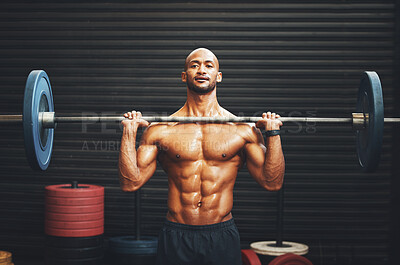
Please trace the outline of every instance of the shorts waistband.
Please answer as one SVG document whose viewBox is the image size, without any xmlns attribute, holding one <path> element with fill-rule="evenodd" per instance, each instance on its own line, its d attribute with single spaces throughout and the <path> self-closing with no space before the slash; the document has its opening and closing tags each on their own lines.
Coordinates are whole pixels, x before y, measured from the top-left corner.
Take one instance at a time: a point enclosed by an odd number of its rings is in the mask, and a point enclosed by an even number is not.
<svg viewBox="0 0 400 265">
<path fill-rule="evenodd" d="M 232 219 L 219 223 L 212 224 L 208 225 L 190 225 L 173 222 L 169 221 L 170 220 L 165 220 L 164 227 L 171 228 L 180 229 L 178 230 L 197 231 L 210 231 L 221 230 L 229 228 L 235 227 L 235 223 L 233 217 Z"/>
</svg>

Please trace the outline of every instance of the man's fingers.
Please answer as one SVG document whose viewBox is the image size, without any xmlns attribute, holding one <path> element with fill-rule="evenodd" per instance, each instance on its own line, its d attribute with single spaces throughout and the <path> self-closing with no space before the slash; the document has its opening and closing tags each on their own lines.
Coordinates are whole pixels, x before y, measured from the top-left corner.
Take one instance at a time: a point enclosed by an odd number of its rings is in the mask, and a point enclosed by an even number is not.
<svg viewBox="0 0 400 265">
<path fill-rule="evenodd" d="M 127 112 L 123 114 L 124 117 L 130 120 L 135 119 L 140 119 L 142 116 L 141 112 L 139 111 L 132 110 L 131 112 Z"/>
</svg>

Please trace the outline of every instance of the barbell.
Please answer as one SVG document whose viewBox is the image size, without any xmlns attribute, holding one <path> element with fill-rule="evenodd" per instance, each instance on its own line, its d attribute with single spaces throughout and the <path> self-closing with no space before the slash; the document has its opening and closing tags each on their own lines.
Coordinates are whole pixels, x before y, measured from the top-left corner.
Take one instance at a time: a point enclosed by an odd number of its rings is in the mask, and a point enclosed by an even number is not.
<svg viewBox="0 0 400 265">
<path fill-rule="evenodd" d="M 55 125 L 59 123 L 103 122 L 120 122 L 126 118 L 122 116 L 84 117 L 75 116 L 71 117 L 55 116 L 53 97 L 49 78 L 44 70 L 33 70 L 28 76 L 24 96 L 23 113 L 18 115 L 0 115 L 0 123 L 13 123 L 22 121 L 23 125 L 25 150 L 28 162 L 34 170 L 46 170 L 49 165 L 52 153 Z M 384 123 L 400 123 L 400 118 L 384 118 L 384 109 L 381 82 L 376 72 L 368 71 L 363 73 L 359 87 L 356 111 L 350 117 L 340 118 L 306 117 L 280 117 L 281 122 L 316 123 L 324 123 L 335 124 L 342 123 L 352 125 L 356 133 L 357 151 L 359 163 L 364 171 L 369 172 L 375 171 L 379 163 L 382 144 Z M 205 122 L 209 123 L 244 122 L 257 122 L 261 117 L 188 117 L 144 116 L 143 119 L 152 122 Z"/>
</svg>

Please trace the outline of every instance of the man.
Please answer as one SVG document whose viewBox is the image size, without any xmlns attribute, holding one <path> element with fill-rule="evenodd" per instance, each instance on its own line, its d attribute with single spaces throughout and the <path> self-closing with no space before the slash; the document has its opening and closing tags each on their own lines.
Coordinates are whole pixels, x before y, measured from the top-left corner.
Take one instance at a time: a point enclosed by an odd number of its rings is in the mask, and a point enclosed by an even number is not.
<svg viewBox="0 0 400 265">
<path fill-rule="evenodd" d="M 240 238 L 231 213 L 233 205 L 233 189 L 238 170 L 245 162 L 252 177 L 263 187 L 268 190 L 279 190 L 282 186 L 285 167 L 279 132 L 282 123 L 276 113 L 263 113 L 259 121 L 254 125 L 243 123 L 158 123 L 150 124 L 141 118 L 141 112 L 132 111 L 124 114 L 126 118 L 122 123 L 124 127 L 120 150 L 119 167 L 121 188 L 125 191 L 136 191 L 146 183 L 155 172 L 157 159 L 167 174 L 169 187 L 168 200 L 168 210 L 164 227 L 160 233 L 157 257 L 157 264 L 179 265 L 188 264 L 192 265 L 199 264 L 234 265 L 241 264 L 240 245 Z M 217 104 L 216 83 L 222 82 L 222 74 L 219 70 L 219 62 L 215 55 L 207 49 L 199 48 L 190 53 L 186 59 L 184 71 L 181 75 L 182 80 L 187 86 L 187 100 L 183 107 L 171 116 L 229 117 L 234 115 Z M 140 145 L 136 151 L 135 144 L 138 127 L 148 127 L 143 134 Z M 268 135 L 265 142 L 259 128 L 266 130 Z"/>
</svg>

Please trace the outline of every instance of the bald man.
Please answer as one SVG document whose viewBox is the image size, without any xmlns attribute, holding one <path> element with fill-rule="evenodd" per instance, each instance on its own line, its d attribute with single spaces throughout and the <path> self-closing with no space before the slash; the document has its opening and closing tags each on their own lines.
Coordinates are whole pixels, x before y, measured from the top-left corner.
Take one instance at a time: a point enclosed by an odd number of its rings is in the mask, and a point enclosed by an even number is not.
<svg viewBox="0 0 400 265">
<path fill-rule="evenodd" d="M 257 183 L 267 190 L 276 191 L 282 187 L 285 166 L 279 133 L 282 123 L 275 113 L 265 112 L 256 124 L 238 123 L 154 123 L 150 124 L 141 118 L 141 112 L 133 111 L 123 114 L 127 119 L 122 122 L 124 128 L 121 143 L 119 162 L 120 183 L 123 191 L 135 191 L 142 187 L 155 172 L 157 158 L 168 177 L 169 192 L 168 197 L 168 210 L 165 223 L 159 235 L 159 243 L 157 255 L 157 265 L 201 265 L 205 264 L 226 265 L 241 264 L 240 238 L 231 213 L 233 205 L 233 190 L 238 170 L 245 164 L 251 175 Z M 222 74 L 219 70 L 218 58 L 209 50 L 202 48 L 193 51 L 187 56 L 181 77 L 187 88 L 187 100 L 183 106 L 171 116 L 200 117 L 230 117 L 235 116 L 219 105 L 216 94 L 216 84 L 222 81 Z M 139 148 L 135 149 L 136 135 L 139 127 L 147 127 L 142 136 Z M 260 129 L 267 130 L 265 142 Z"/>
</svg>

